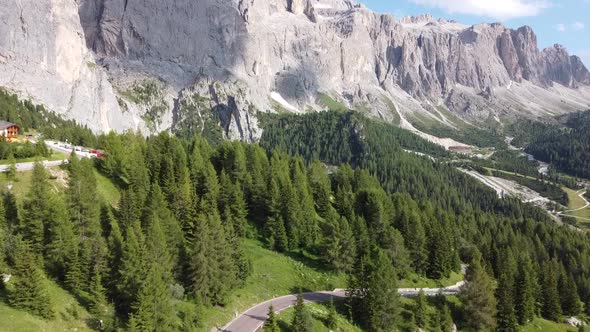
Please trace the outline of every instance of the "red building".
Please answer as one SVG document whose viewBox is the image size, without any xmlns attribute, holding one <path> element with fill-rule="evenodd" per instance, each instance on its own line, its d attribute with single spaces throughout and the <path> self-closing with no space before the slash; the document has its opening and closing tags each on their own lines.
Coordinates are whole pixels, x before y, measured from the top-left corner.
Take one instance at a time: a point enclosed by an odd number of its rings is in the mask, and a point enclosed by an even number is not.
<svg viewBox="0 0 590 332">
<path fill-rule="evenodd" d="M 5 121 L 0 121 L 0 136 L 2 136 L 10 140 L 18 137 L 20 130 L 19 126 L 13 123 L 12 123 Z"/>
</svg>

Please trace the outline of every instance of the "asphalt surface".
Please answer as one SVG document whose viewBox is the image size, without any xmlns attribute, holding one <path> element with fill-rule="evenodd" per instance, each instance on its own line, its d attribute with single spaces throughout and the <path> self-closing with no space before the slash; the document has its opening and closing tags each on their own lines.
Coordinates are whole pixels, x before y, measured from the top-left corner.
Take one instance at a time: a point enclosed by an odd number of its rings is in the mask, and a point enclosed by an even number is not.
<svg viewBox="0 0 590 332">
<path fill-rule="evenodd" d="M 296 294 L 292 294 L 272 299 L 256 305 L 241 314 L 221 329 L 222 332 L 254 332 L 261 328 L 266 320 L 270 305 L 273 305 L 275 312 L 279 312 L 287 309 L 295 305 L 297 296 Z M 338 299 L 342 299 L 346 297 L 345 290 L 341 289 L 337 289 L 333 291 L 312 292 L 302 293 L 305 302 L 317 303 L 328 302 L 331 298 Z M 434 296 L 438 294 L 449 295 L 454 295 L 460 292 L 464 282 L 462 281 L 454 285 L 443 288 L 422 288 L 426 296 Z M 417 297 L 421 288 L 399 288 L 398 293 L 404 297 Z"/>
<path fill-rule="evenodd" d="M 34 162 L 26 162 L 24 163 L 17 163 L 16 166 L 17 172 L 21 172 L 28 171 L 32 170 L 34 166 Z M 43 161 L 42 164 L 46 167 L 50 167 L 59 166 L 65 163 L 66 165 L 68 162 L 68 160 L 60 160 L 56 161 Z M 6 172 L 10 166 L 11 165 L 0 165 L 0 172 Z"/>
</svg>

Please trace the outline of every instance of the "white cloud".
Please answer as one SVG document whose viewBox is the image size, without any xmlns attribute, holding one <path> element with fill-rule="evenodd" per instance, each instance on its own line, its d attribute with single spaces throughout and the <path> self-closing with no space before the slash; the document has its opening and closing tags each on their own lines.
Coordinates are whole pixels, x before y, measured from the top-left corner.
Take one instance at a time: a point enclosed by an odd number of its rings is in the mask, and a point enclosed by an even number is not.
<svg viewBox="0 0 590 332">
<path fill-rule="evenodd" d="M 563 24 L 557 24 L 555 27 L 557 31 L 561 32 L 565 32 L 567 29 L 565 25 Z"/>
<path fill-rule="evenodd" d="M 550 7 L 550 2 L 543 0 L 454 0 L 409 0 L 417 4 L 436 7 L 451 13 L 464 14 L 490 17 L 496 19 L 505 20 L 520 17 L 538 16 L 542 10 Z"/>
<path fill-rule="evenodd" d="M 581 22 L 574 22 L 572 25 L 572 29 L 578 31 L 583 30 L 585 28 L 585 24 Z"/>
</svg>

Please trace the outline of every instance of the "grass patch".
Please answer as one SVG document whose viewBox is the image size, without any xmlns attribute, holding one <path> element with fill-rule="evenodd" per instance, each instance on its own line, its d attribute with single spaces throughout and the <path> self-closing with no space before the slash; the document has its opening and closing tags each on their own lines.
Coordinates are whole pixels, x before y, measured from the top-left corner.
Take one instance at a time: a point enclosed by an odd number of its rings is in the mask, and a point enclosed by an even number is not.
<svg viewBox="0 0 590 332">
<path fill-rule="evenodd" d="M 64 153 L 59 152 L 55 151 L 52 151 L 52 153 L 50 157 L 35 157 L 19 159 L 16 159 L 16 163 L 19 163 L 34 162 L 38 160 L 44 161 L 46 160 L 51 161 L 55 161 L 66 160 L 70 157 Z M 11 164 L 9 160 L 3 159 L 5 160 L 0 160 L 0 165 L 6 165 Z"/>
<path fill-rule="evenodd" d="M 118 205 L 120 198 L 120 194 L 119 190 L 115 184 L 107 177 L 95 169 L 94 168 L 94 173 L 96 178 L 97 184 L 97 191 L 99 196 L 107 203 L 114 207 Z"/>
<path fill-rule="evenodd" d="M 398 126 L 401 125 L 401 117 L 394 103 L 386 96 L 382 96 L 382 98 L 386 105 L 388 106 L 389 110 L 394 117 L 393 121 L 393 125 L 394 124 Z"/>
<path fill-rule="evenodd" d="M 306 303 L 305 307 L 311 313 L 313 324 L 313 331 L 318 332 L 327 332 L 331 331 L 326 325 L 326 321 L 328 317 L 328 304 L 324 303 L 319 304 L 315 303 Z M 341 300 L 340 303 L 335 302 L 338 311 L 337 320 L 337 327 L 336 331 L 340 331 L 353 332 L 362 331 L 360 328 L 354 325 L 348 320 L 345 317 L 344 311 L 347 310 Z M 290 326 L 293 318 L 294 308 L 290 308 L 283 311 L 277 316 L 278 320 L 278 324 L 281 330 L 286 332 L 290 331 Z"/>
<path fill-rule="evenodd" d="M 46 320 L 37 316 L 32 315 L 24 311 L 17 310 L 9 306 L 6 302 L 6 298 L 3 293 L 2 300 L 0 303 L 0 332 L 11 332 L 15 331 L 24 332 L 32 332 L 43 331 L 48 332 L 77 331 L 81 332 L 88 331 L 92 331 L 87 324 L 91 319 L 87 311 L 82 307 L 78 303 L 73 296 L 58 286 L 55 282 L 47 280 L 47 289 L 52 301 L 53 307 L 55 314 L 55 318 L 51 320 Z"/>
<path fill-rule="evenodd" d="M 566 324 L 562 324 L 542 319 L 536 317 L 532 322 L 522 328 L 522 332 L 563 332 L 568 331 L 577 332 L 579 329 Z"/>
<path fill-rule="evenodd" d="M 452 272 L 449 277 L 438 280 L 429 279 L 415 274 L 412 274 L 408 277 L 398 282 L 398 288 L 435 288 L 451 286 L 456 284 L 464 279 L 463 273 L 459 272 Z"/>
<path fill-rule="evenodd" d="M 322 106 L 326 107 L 330 110 L 335 111 L 347 112 L 349 109 L 347 106 L 340 102 L 334 99 L 328 95 L 323 93 L 319 93 L 318 96 L 318 101 Z"/>
<path fill-rule="evenodd" d="M 31 186 L 32 171 L 25 171 L 23 172 L 17 172 L 16 181 L 11 181 L 7 178 L 5 174 L 0 173 L 0 191 L 7 190 L 11 186 L 11 190 L 19 202 L 21 201 L 29 190 Z M 62 186 L 56 179 L 49 178 L 48 182 L 52 188 L 58 188 L 58 190 L 62 190 Z"/>
<path fill-rule="evenodd" d="M 569 200 L 568 209 L 573 210 L 581 208 L 586 205 L 586 202 L 580 197 L 579 196 L 579 191 L 576 191 L 565 187 L 561 188 L 568 194 Z"/>
<path fill-rule="evenodd" d="M 219 327 L 223 326 L 234 318 L 236 314 L 244 311 L 254 305 L 269 299 L 302 291 L 314 291 L 347 287 L 345 275 L 318 271 L 311 268 L 295 255 L 284 255 L 265 249 L 259 241 L 253 240 L 245 240 L 243 245 L 245 251 L 252 263 L 252 273 L 244 287 L 235 291 L 229 303 L 224 307 L 208 308 L 204 310 L 202 331 L 210 331 L 212 327 Z"/>
</svg>

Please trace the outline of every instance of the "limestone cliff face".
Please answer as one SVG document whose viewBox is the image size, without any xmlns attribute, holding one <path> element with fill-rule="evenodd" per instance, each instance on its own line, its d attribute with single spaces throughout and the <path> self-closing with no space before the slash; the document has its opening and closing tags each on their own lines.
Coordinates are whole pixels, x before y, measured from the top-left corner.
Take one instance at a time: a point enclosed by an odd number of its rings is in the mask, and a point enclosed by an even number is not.
<svg viewBox="0 0 590 332">
<path fill-rule="evenodd" d="M 469 121 L 483 121 L 491 117 L 516 115 L 539 116 L 585 108 L 590 94 L 590 74 L 579 58 L 570 55 L 559 45 L 542 51 L 538 49 L 536 36 L 528 26 L 513 30 L 499 24 L 463 25 L 453 21 L 437 20 L 428 15 L 397 19 L 392 16 L 377 14 L 350 0 L 44 0 L 25 2 L 9 0 L 0 3 L 0 84 L 25 93 L 65 114 L 84 122 L 96 121 L 98 129 L 140 128 L 151 130 L 163 130 L 176 126 L 191 117 L 178 105 L 190 105 L 194 94 L 208 99 L 209 110 L 203 102 L 191 109 L 201 115 L 214 111 L 228 138 L 256 140 L 260 132 L 256 124 L 255 113 L 279 107 L 293 112 L 324 108 L 318 94 L 326 94 L 349 106 L 367 109 L 374 115 L 386 119 L 396 117 L 391 113 L 400 112 L 410 118 L 417 114 L 437 119 L 437 107 L 446 107 Z M 153 115 L 154 104 L 138 103 L 132 92 L 149 80 L 160 82 L 157 105 L 168 105 L 169 110 Z M 223 91 L 224 100 L 214 98 L 214 91 Z"/>
<path fill-rule="evenodd" d="M 0 85 L 20 93 L 56 111 L 78 120 L 95 130 L 122 130 L 129 127 L 135 127 L 131 114 L 123 114 L 119 109 L 116 97 L 105 71 L 97 65 L 93 56 L 86 46 L 78 12 L 78 4 L 73 0 L 28 1 L 4 0 L 0 2 Z"/>
</svg>

